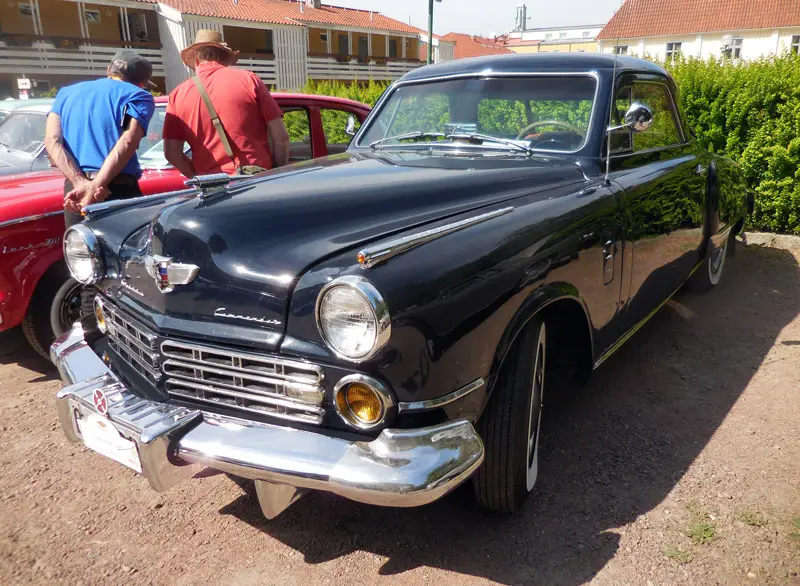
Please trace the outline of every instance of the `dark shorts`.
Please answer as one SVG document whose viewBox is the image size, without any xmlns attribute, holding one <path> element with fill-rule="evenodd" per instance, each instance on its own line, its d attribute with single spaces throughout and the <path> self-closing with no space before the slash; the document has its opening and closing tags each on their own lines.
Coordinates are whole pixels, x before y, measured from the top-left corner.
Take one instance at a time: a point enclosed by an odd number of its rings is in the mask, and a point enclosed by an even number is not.
<svg viewBox="0 0 800 586">
<path fill-rule="evenodd" d="M 120 176 L 111 182 L 108 187 L 111 193 L 107 201 L 126 199 L 142 196 L 138 181 L 134 176 Z M 83 219 L 82 215 L 65 210 L 65 224 L 67 228 L 75 224 L 80 223 Z M 65 180 L 64 191 L 64 196 L 74 188 L 69 180 Z"/>
</svg>

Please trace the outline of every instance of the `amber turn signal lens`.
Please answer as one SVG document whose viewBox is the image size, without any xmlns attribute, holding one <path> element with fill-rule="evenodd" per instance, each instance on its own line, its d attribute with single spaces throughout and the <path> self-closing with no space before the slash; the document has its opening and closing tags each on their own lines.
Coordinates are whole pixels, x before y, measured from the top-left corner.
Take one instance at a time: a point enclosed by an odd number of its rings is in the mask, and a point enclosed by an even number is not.
<svg viewBox="0 0 800 586">
<path fill-rule="evenodd" d="M 344 391 L 339 393 L 337 397 L 337 405 L 341 413 L 352 418 L 354 423 L 365 425 L 369 425 L 377 423 L 382 417 L 383 406 L 380 398 L 376 392 L 368 386 L 360 383 L 355 383 L 348 386 Z"/>
<path fill-rule="evenodd" d="M 100 332 L 105 334 L 107 331 L 107 327 L 105 317 L 103 310 L 103 303 L 98 296 L 94 301 L 94 312 L 98 328 Z"/>
</svg>

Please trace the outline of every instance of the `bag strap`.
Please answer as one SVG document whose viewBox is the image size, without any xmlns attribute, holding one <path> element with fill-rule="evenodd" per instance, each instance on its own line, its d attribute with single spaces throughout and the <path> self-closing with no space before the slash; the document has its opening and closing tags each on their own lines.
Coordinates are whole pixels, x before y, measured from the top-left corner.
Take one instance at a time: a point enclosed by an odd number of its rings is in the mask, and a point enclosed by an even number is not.
<svg viewBox="0 0 800 586">
<path fill-rule="evenodd" d="M 237 169 L 240 167 L 238 161 L 234 155 L 227 135 L 220 119 L 207 92 L 198 75 L 194 75 L 192 78 L 206 106 L 215 129 L 222 143 L 227 156 L 232 159 Z"/>
</svg>

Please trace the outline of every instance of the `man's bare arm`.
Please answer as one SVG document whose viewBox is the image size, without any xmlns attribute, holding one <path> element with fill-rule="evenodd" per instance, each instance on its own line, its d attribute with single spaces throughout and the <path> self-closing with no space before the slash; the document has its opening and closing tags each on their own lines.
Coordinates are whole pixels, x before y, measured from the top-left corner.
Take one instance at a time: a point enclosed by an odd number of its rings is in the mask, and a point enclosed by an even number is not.
<svg viewBox="0 0 800 586">
<path fill-rule="evenodd" d="M 51 112 L 47 117 L 46 122 L 46 126 L 45 147 L 52 162 L 70 182 L 75 188 L 89 182 L 88 178 L 84 174 L 77 162 L 66 147 L 63 138 L 61 119 L 59 115 Z"/>
<path fill-rule="evenodd" d="M 290 143 L 290 138 L 282 118 L 279 117 L 268 122 L 267 129 L 271 142 L 274 146 L 273 157 L 273 162 L 275 167 L 283 166 L 287 164 L 289 159 Z"/>
<path fill-rule="evenodd" d="M 184 142 L 179 140 L 169 139 L 164 139 L 164 153 L 166 160 L 176 168 L 181 174 L 187 178 L 193 178 L 196 174 L 192 161 L 184 152 L 183 148 Z"/>
<path fill-rule="evenodd" d="M 96 176 L 88 184 L 84 184 L 67 194 L 67 209 L 76 208 L 81 211 L 87 205 L 105 200 L 111 194 L 107 187 L 113 179 L 117 177 L 134 155 L 141 140 L 145 135 L 145 130 L 137 120 L 130 118 L 128 126 L 110 152 Z"/>
</svg>

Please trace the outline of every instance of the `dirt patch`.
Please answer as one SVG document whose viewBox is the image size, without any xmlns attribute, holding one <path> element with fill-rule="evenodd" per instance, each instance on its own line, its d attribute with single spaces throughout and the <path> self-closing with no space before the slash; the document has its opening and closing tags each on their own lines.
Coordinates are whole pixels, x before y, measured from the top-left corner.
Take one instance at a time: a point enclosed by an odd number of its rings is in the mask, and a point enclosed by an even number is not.
<svg viewBox="0 0 800 586">
<path fill-rule="evenodd" d="M 210 476 L 184 483 L 162 495 L 151 491 L 144 480 L 110 461 L 66 442 L 57 422 L 53 396 L 60 386 L 53 372 L 28 349 L 18 330 L 0 335 L 0 583 L 137 584 L 478 584 L 490 581 L 509 584 L 800 584 L 800 246 L 792 238 L 784 249 L 764 247 L 752 236 L 727 265 L 722 285 L 706 296 L 680 294 L 596 373 L 588 386 L 574 394 L 548 400 L 539 490 L 516 517 L 493 516 L 475 507 L 466 488 L 432 505 L 405 511 L 364 506 L 325 494 L 309 494 L 274 522 L 265 521 L 252 498 L 224 475 Z"/>
</svg>

